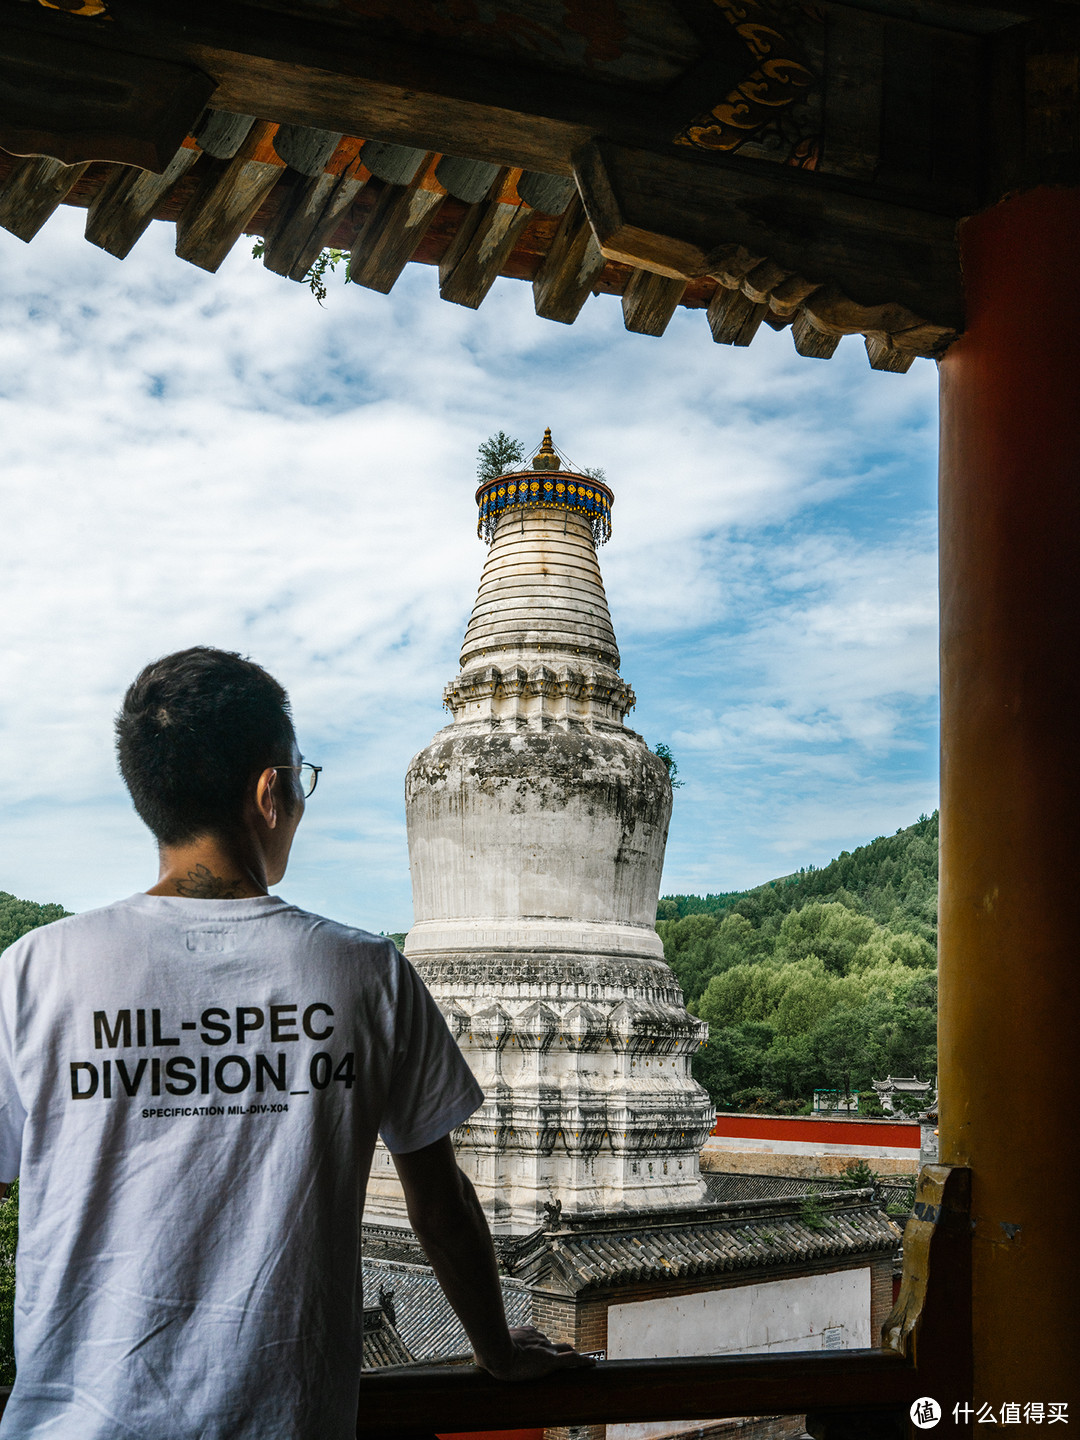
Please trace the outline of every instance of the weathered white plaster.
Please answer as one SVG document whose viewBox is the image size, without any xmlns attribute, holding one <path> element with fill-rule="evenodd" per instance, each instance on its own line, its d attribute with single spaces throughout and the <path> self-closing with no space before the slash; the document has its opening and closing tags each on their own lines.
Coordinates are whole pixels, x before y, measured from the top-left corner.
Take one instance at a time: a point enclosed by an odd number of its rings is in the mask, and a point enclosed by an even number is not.
<svg viewBox="0 0 1080 1440">
<path fill-rule="evenodd" d="M 484 1105 L 454 1141 L 497 1233 L 527 1233 L 544 1218 L 544 1204 L 559 1199 L 566 1211 L 693 1203 L 704 1196 L 697 1155 L 714 1118 L 706 1093 L 690 1076 L 690 1062 L 708 1030 L 685 1010 L 681 991 L 665 962 L 654 922 L 672 795 L 666 767 L 623 722 L 635 697 L 618 673 L 619 659 L 589 522 L 567 511 L 525 507 L 499 517 L 462 649 L 461 672 L 444 693 L 453 720 L 408 766 L 406 808 L 415 919 L 405 947 L 447 1018 L 487 1097 Z M 369 1191 L 369 1216 L 404 1223 L 403 1201 L 384 1152 L 376 1156 Z"/>
<path fill-rule="evenodd" d="M 871 1273 L 868 1267 L 611 1306 L 608 1311 L 608 1358 L 619 1359 L 858 1348 L 871 1346 Z M 607 1426 L 608 1440 L 648 1440 L 657 1435 L 701 1428 L 703 1421 L 660 1422 Z"/>
</svg>

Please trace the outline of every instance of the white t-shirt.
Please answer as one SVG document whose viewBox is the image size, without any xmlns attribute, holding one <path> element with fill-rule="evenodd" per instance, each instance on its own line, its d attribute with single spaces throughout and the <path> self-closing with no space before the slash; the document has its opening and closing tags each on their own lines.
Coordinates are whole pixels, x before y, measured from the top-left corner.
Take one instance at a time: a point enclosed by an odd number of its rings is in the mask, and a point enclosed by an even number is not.
<svg viewBox="0 0 1080 1440">
<path fill-rule="evenodd" d="M 204 901 L 140 894 L 26 934 L 0 958 L 0 1180 L 21 1179 L 16 1311 L 17 1380 L 0 1427 L 0 1436 L 79 1440 L 344 1440 L 355 1435 L 361 1351 L 360 1225 L 366 1181 L 378 1132 L 393 1153 L 414 1151 L 448 1134 L 477 1108 L 483 1096 L 428 992 L 391 942 L 297 909 L 276 897 Z"/>
</svg>

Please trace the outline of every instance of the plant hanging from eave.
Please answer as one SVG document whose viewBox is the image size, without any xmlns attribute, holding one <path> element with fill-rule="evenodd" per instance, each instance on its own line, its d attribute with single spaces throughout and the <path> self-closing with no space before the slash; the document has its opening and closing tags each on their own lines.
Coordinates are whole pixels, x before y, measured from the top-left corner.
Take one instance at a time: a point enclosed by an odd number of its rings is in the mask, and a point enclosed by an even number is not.
<svg viewBox="0 0 1080 1440">
<path fill-rule="evenodd" d="M 333 247 L 322 250 L 301 282 L 306 284 L 321 306 L 327 297 L 326 277 L 328 273 L 334 272 L 339 262 L 346 258 L 347 252 Z M 253 245 L 252 258 L 263 259 L 266 249 L 266 241 L 260 237 Z M 346 268 L 345 283 L 350 283 L 348 272 Z"/>
</svg>

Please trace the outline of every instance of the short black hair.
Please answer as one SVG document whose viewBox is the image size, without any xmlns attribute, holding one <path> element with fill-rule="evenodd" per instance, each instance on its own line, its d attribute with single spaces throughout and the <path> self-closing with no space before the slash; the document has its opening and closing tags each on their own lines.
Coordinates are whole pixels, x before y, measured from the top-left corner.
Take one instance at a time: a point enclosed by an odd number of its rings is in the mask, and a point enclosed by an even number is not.
<svg viewBox="0 0 1080 1440">
<path fill-rule="evenodd" d="M 295 738 L 287 692 L 268 672 L 240 654 L 198 645 L 147 664 L 128 689 L 116 721 L 118 763 L 137 812 L 161 844 L 177 845 L 207 834 L 226 836 L 236 831 L 250 781 L 268 766 L 292 764 Z M 298 791 L 291 783 L 282 788 L 291 801 Z"/>
</svg>

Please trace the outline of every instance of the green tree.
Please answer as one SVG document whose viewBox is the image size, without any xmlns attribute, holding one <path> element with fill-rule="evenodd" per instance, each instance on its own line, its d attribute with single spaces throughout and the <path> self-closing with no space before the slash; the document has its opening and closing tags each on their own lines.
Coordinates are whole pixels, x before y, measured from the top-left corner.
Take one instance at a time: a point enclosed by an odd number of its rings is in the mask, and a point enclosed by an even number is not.
<svg viewBox="0 0 1080 1440">
<path fill-rule="evenodd" d="M 666 767 L 672 788 L 682 788 L 684 782 L 676 778 L 678 774 L 679 767 L 669 746 L 663 742 L 658 742 L 654 748 L 654 752 Z"/>
<path fill-rule="evenodd" d="M 824 965 L 819 956 L 811 955 L 789 966 L 783 972 L 783 987 L 775 1013 L 775 1022 L 778 1034 L 789 1037 L 805 1035 L 842 1003 L 848 988 L 840 978 L 826 973 Z"/>
<path fill-rule="evenodd" d="M 786 914 L 780 926 L 775 953 L 779 959 L 796 961 L 812 955 L 820 958 L 825 968 L 839 975 L 847 974 L 862 948 L 871 940 L 877 927 L 873 918 L 858 913 L 839 902 L 809 902 L 802 909 Z"/>
<path fill-rule="evenodd" d="M 733 966 L 768 957 L 771 953 L 771 941 L 759 933 L 743 915 L 729 915 L 722 919 L 705 913 L 693 913 L 680 918 L 659 918 L 655 927 L 664 945 L 666 962 L 671 966 L 688 1001 L 697 1004 L 711 976 L 721 974 Z M 670 901 L 661 901 L 658 910 L 663 909 L 665 916 L 670 916 Z"/>
<path fill-rule="evenodd" d="M 785 986 L 782 969 L 768 964 L 739 964 L 710 979 L 696 1007 L 696 1013 L 712 1025 L 730 1026 L 748 1022 L 765 1022 L 773 1016 Z"/>
<path fill-rule="evenodd" d="M 867 1038 L 865 1019 L 860 1011 L 843 1006 L 834 1010 L 815 1026 L 807 1038 L 817 1063 L 817 1084 L 824 1088 L 836 1088 L 847 1096 L 859 1088 L 866 1068 Z"/>
<path fill-rule="evenodd" d="M 735 1094 L 759 1082 L 775 1033 L 771 1026 L 749 1022 L 743 1024 L 711 1031 L 708 1044 L 699 1050 L 692 1063 L 692 1074 L 705 1087 L 717 1107 L 729 1108 Z"/>
<path fill-rule="evenodd" d="M 816 1086 L 866 1091 L 870 1080 L 887 1074 L 936 1074 L 936 946 L 937 814 L 889 837 L 881 837 L 819 869 L 810 867 L 747 892 L 665 896 L 657 910 L 657 932 L 691 1009 L 711 1024 L 710 1046 L 695 1063 L 695 1071 L 718 1104 L 741 1103 L 806 1104 Z M 758 1037 L 748 1044 L 746 1027 L 753 1027 Z"/>
<path fill-rule="evenodd" d="M 30 930 L 64 917 L 69 914 L 60 904 L 40 904 L 19 899 L 9 893 L 0 891 L 0 952 Z"/>
<path fill-rule="evenodd" d="M 882 1181 L 882 1177 L 872 1170 L 864 1159 L 857 1159 L 850 1162 L 838 1178 L 842 1186 L 853 1189 L 876 1188 Z"/>
<path fill-rule="evenodd" d="M 764 1060 L 762 1079 L 769 1085 L 785 1096 L 791 1098 L 811 1097 L 818 1077 L 818 1062 L 808 1034 L 788 1035 L 777 1034 Z"/>
<path fill-rule="evenodd" d="M 525 460 L 525 448 L 522 442 L 500 430 L 479 445 L 478 452 L 477 475 L 481 483 L 494 479 Z"/>
<path fill-rule="evenodd" d="M 0 1384 L 12 1385 L 15 1376 L 14 1339 L 15 1260 L 18 1231 L 18 1180 L 12 1184 L 6 1200 L 0 1201 Z"/>
<path fill-rule="evenodd" d="M 18 1231 L 18 1180 L 11 1187 L 5 1200 L 0 1201 L 0 1384 L 13 1384 L 15 1376 L 14 1337 L 15 1262 Z M 0 951 L 29 931 L 64 917 L 69 913 L 60 904 L 41 904 L 21 900 L 6 892 L 0 892 Z"/>
</svg>

